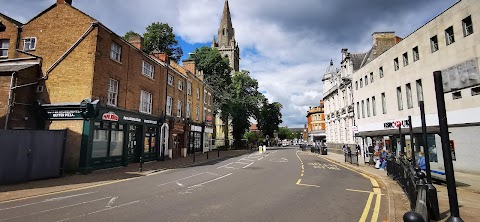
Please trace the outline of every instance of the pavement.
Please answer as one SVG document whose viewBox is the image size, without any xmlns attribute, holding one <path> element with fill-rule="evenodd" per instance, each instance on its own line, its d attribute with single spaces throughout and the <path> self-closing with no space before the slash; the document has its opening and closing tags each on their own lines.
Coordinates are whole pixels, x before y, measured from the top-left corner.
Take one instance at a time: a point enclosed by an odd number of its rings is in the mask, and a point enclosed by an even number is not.
<svg viewBox="0 0 480 222">
<path fill-rule="evenodd" d="M 95 172 L 88 175 L 75 175 L 71 178 L 82 177 L 98 178 L 95 184 L 103 180 L 103 184 L 89 185 L 73 189 L 47 193 L 38 192 L 36 196 L 27 196 L 13 200 L 0 202 L 0 221 L 124 221 L 251 221 L 367 221 L 388 221 L 388 192 L 375 178 L 350 167 L 313 153 L 299 151 L 294 147 L 268 149 L 265 153 L 238 151 L 229 158 L 220 159 L 187 166 L 179 164 L 179 168 L 168 168 L 153 166 L 164 162 L 152 163 L 150 167 L 146 165 L 147 172 L 138 173 L 136 167 L 130 167 Z M 57 188 L 44 183 L 44 187 L 33 187 L 29 190 Z M 57 180 L 71 180 L 68 176 Z M 124 177 L 116 179 L 110 174 Z M 58 187 L 70 185 L 65 183 Z M 178 160 L 166 161 L 172 163 Z"/>
<path fill-rule="evenodd" d="M 88 187 L 94 187 L 112 183 L 123 180 L 145 176 L 156 172 L 188 167 L 192 167 L 207 163 L 215 162 L 242 155 L 250 152 L 250 150 L 230 150 L 226 151 L 221 151 L 219 156 L 216 150 L 209 152 L 208 159 L 206 153 L 197 153 L 195 157 L 195 162 L 193 162 L 193 154 L 183 158 L 177 158 L 164 161 L 154 161 L 144 163 L 142 172 L 140 172 L 140 164 L 136 163 L 130 164 L 126 167 L 113 168 L 102 170 L 98 170 L 86 175 L 80 174 L 67 174 L 62 177 L 28 182 L 18 184 L 6 185 L 0 186 L 0 202 L 7 201 L 18 200 L 31 197 L 48 195 L 69 190 L 73 190 L 82 189 Z"/>
<path fill-rule="evenodd" d="M 403 221 L 402 217 L 404 213 L 410 210 L 408 199 L 399 185 L 387 175 L 386 171 L 376 169 L 372 166 L 361 164 L 364 162 L 362 158 L 359 158 L 359 166 L 344 162 L 344 155 L 330 152 L 325 157 L 347 166 L 357 169 L 374 177 L 383 182 L 383 185 L 387 187 L 389 199 L 389 206 L 390 210 L 389 221 Z M 458 172 L 455 172 L 455 176 L 457 185 L 457 192 L 460 209 L 460 217 L 465 221 L 480 221 L 480 176 Z M 441 217 L 441 221 L 445 221 L 450 216 L 449 211 L 449 202 L 446 184 L 434 184 L 437 190 L 437 194 L 438 198 Z"/>
</svg>

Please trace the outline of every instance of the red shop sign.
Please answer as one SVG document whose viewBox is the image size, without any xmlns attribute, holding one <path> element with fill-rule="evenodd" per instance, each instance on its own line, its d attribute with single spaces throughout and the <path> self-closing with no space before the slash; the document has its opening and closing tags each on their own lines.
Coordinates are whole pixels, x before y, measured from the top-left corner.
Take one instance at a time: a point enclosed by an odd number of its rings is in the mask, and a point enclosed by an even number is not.
<svg viewBox="0 0 480 222">
<path fill-rule="evenodd" d="M 117 115 L 113 112 L 107 112 L 109 113 L 105 113 L 102 115 L 102 119 L 108 121 L 117 121 L 119 120 L 119 116 Z"/>
</svg>

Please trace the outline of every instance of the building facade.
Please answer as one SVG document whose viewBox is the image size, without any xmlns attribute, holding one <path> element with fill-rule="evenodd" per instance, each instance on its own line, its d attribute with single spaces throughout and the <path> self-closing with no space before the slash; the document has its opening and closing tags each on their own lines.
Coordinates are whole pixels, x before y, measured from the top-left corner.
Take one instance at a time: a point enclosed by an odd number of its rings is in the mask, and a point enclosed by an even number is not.
<svg viewBox="0 0 480 222">
<path fill-rule="evenodd" d="M 34 129 L 67 130 L 67 141 L 65 145 L 65 170 L 70 171 L 80 170 L 87 172 L 97 169 L 119 166 L 125 166 L 131 163 L 166 159 L 185 155 L 190 143 L 189 133 L 195 124 L 200 127 L 200 134 L 207 131 L 204 123 L 210 114 L 205 113 L 202 98 L 205 91 L 213 102 L 213 92 L 194 74 L 190 74 L 177 64 L 168 60 L 165 54 L 157 52 L 147 54 L 142 51 L 143 41 L 140 36 L 134 36 L 128 42 L 100 22 L 72 6 L 72 1 L 59 0 L 25 24 L 21 24 L 4 15 L 0 15 L 1 24 L 7 24 L 4 32 L 0 32 L 2 55 L 0 59 L 0 90 L 6 94 L 0 94 L 0 120 L 5 129 Z M 198 109 L 195 122 L 187 117 L 188 84 L 193 92 L 198 92 L 196 105 Z M 13 81 L 22 85 L 11 85 Z M 200 138 L 200 148 L 204 144 Z"/>
<path fill-rule="evenodd" d="M 308 142 L 315 142 L 322 141 L 327 138 L 326 137 L 326 132 L 325 134 L 326 126 L 325 121 L 324 106 L 324 102 L 325 101 L 321 100 L 319 106 L 313 107 L 310 108 L 307 112 L 307 122 Z"/>
<path fill-rule="evenodd" d="M 439 135 L 436 98 L 433 77 L 433 71 L 442 71 L 444 91 L 451 144 L 455 145 L 453 152 L 455 170 L 480 174 L 480 164 L 477 160 L 478 155 L 477 147 L 480 142 L 479 134 L 480 130 L 480 79 L 478 58 L 480 54 L 478 46 L 480 39 L 475 27 L 480 27 L 480 18 L 476 15 L 480 14 L 480 2 L 473 0 L 461 0 L 402 40 L 392 47 L 354 72 L 352 79 L 354 86 L 355 121 L 358 128 L 357 139 L 358 143 L 366 145 L 370 144 L 384 146 L 397 152 L 401 149 L 397 128 L 394 123 L 398 121 L 402 125 L 404 134 L 408 134 L 409 125 L 413 126 L 414 138 L 404 135 L 406 155 L 411 157 L 412 151 L 409 146 L 414 143 L 415 154 L 421 151 L 430 156 L 432 163 L 432 169 L 443 169 L 442 148 Z M 427 147 L 423 147 L 424 142 L 420 134 L 421 124 L 418 101 L 424 101 L 428 134 Z M 408 122 L 408 115 L 412 118 L 412 122 Z"/>
</svg>

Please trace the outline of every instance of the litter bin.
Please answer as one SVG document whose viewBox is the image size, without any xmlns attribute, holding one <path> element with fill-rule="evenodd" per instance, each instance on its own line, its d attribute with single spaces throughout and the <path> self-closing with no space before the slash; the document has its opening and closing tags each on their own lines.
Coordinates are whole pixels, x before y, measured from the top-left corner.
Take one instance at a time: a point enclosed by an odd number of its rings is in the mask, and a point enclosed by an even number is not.
<svg viewBox="0 0 480 222">
<path fill-rule="evenodd" d="M 327 146 L 322 146 L 321 149 L 321 154 L 323 155 L 327 155 Z"/>
</svg>

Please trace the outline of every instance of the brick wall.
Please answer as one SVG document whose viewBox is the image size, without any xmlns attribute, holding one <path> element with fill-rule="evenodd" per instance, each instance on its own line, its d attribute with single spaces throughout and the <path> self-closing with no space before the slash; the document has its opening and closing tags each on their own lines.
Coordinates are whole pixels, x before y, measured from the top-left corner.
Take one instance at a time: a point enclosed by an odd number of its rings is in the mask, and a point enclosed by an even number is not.
<svg viewBox="0 0 480 222">
<path fill-rule="evenodd" d="M 65 171 L 68 172 L 72 172 L 77 170 L 79 165 L 80 152 L 81 148 L 81 144 L 83 125 L 83 120 L 72 120 L 70 121 L 52 121 L 51 123 L 47 123 L 47 127 L 51 130 L 62 130 L 67 129 L 67 137 L 65 147 L 64 161 Z"/>
<path fill-rule="evenodd" d="M 15 54 L 16 52 L 15 50 L 18 33 L 17 27 L 3 16 L 1 14 L 0 16 L 0 20 L 2 24 L 6 26 L 6 30 L 4 32 L 0 32 L 0 40 L 8 39 L 9 41 L 8 59 L 15 58 Z M 0 60 L 3 59 L 5 58 L 0 58 Z"/>
</svg>

